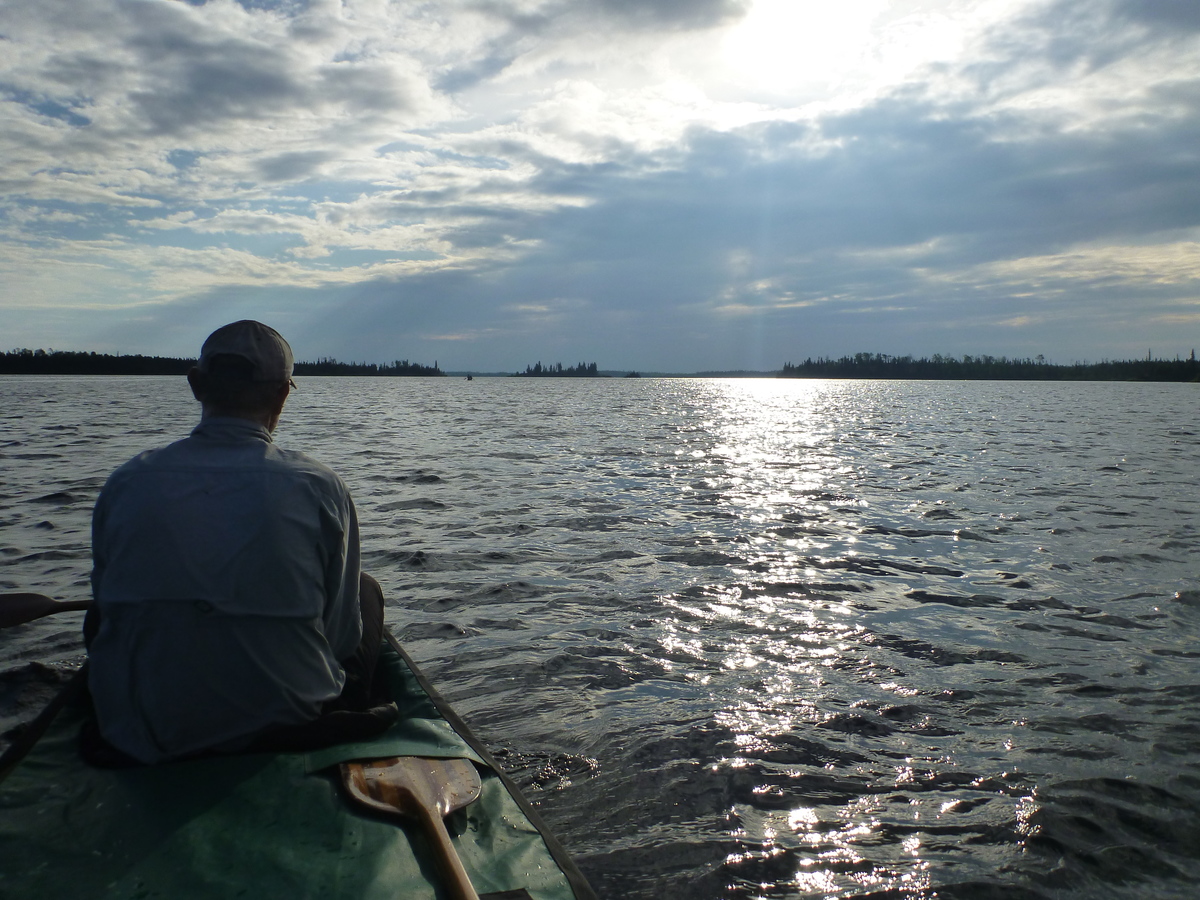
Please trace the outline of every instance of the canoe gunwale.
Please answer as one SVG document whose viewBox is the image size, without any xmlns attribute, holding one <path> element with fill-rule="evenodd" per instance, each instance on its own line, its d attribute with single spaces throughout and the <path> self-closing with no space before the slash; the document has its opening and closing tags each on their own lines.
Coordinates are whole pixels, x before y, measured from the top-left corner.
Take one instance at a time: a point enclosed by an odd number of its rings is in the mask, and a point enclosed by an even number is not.
<svg viewBox="0 0 1200 900">
<path fill-rule="evenodd" d="M 556 864 L 567 879 L 578 900 L 598 900 L 597 896 L 570 856 L 512 778 L 502 768 L 484 745 L 428 680 L 424 674 L 391 633 L 385 628 L 385 639 L 410 669 L 418 683 L 453 729 L 485 762 L 501 781 L 522 812 L 539 833 Z"/>
<path fill-rule="evenodd" d="M 87 672 L 86 662 L 71 678 L 69 682 L 57 692 L 37 716 L 20 731 L 13 742 L 0 755 L 0 782 L 4 781 L 48 731 L 54 720 L 63 709 L 77 699 L 86 690 Z"/>
</svg>

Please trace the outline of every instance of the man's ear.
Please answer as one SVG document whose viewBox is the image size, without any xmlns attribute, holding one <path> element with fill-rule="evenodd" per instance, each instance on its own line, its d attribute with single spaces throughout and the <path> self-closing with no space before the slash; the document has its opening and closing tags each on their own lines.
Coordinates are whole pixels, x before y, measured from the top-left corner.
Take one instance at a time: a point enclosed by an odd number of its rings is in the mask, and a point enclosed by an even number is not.
<svg viewBox="0 0 1200 900">
<path fill-rule="evenodd" d="M 204 391 L 203 387 L 204 377 L 198 367 L 192 366 L 187 374 L 187 379 L 195 400 L 204 403 Z"/>
</svg>

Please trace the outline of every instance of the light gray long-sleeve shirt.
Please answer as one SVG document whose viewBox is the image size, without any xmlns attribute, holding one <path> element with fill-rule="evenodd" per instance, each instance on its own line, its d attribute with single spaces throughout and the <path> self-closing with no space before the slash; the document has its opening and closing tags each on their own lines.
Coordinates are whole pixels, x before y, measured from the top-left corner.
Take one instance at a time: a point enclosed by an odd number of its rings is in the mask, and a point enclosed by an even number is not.
<svg viewBox="0 0 1200 900">
<path fill-rule="evenodd" d="M 332 470 L 303 454 L 278 448 L 265 428 L 244 419 L 209 417 L 187 439 L 139 455 L 112 473 L 102 490 L 93 515 L 93 594 L 101 614 L 101 628 L 91 644 L 89 683 L 102 735 L 115 747 L 148 764 L 212 748 L 233 749 L 267 727 L 308 721 L 319 714 L 322 704 L 340 694 L 346 677 L 339 661 L 352 655 L 363 632 L 358 597 L 360 562 L 358 524 L 348 489 Z"/>
</svg>

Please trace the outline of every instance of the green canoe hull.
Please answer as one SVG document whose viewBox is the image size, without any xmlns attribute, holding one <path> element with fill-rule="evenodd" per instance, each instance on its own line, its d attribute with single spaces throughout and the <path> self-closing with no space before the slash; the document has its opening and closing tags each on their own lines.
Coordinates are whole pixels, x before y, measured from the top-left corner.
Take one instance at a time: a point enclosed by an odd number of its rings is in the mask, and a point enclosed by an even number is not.
<svg viewBox="0 0 1200 900">
<path fill-rule="evenodd" d="M 358 811 L 348 800 L 337 779 L 338 762 L 403 755 L 470 758 L 482 771 L 483 791 L 479 800 L 446 819 L 455 847 L 479 895 L 540 900 L 595 900 L 593 891 L 521 793 L 390 636 L 379 666 L 401 708 L 402 720 L 379 740 L 307 753 L 229 755 L 148 767 L 108 770 L 85 765 L 78 754 L 78 734 L 87 710 L 81 678 L 47 709 L 0 765 L 0 897 L 87 900 L 172 900 L 230 898 L 429 900 L 446 896 L 423 835 L 414 824 Z"/>
</svg>

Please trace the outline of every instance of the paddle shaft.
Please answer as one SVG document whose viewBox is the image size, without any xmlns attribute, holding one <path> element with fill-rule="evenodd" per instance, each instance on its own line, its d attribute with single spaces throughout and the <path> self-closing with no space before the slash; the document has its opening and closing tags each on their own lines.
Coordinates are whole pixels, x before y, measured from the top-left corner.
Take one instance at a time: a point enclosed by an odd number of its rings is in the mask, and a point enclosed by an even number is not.
<svg viewBox="0 0 1200 900">
<path fill-rule="evenodd" d="M 91 600 L 65 601 L 57 601 L 46 595 L 32 592 L 0 593 L 0 629 L 28 623 L 40 618 L 60 612 L 86 610 L 91 604 Z"/>
<path fill-rule="evenodd" d="M 445 881 L 449 896 L 455 900 L 478 900 L 478 896 L 455 850 L 444 824 L 444 816 L 473 802 L 479 797 L 482 785 L 479 776 L 472 763 L 465 759 L 438 759 L 414 757 L 394 757 L 372 761 L 350 761 L 341 764 L 342 781 L 352 799 L 375 812 L 415 819 L 424 832 L 436 863 Z"/>
<path fill-rule="evenodd" d="M 453 847 L 450 837 L 440 813 L 427 803 L 415 802 L 417 815 L 431 844 L 444 878 L 450 895 L 453 900 L 480 900 L 461 861 Z"/>
</svg>

